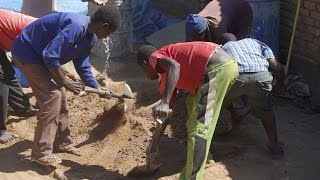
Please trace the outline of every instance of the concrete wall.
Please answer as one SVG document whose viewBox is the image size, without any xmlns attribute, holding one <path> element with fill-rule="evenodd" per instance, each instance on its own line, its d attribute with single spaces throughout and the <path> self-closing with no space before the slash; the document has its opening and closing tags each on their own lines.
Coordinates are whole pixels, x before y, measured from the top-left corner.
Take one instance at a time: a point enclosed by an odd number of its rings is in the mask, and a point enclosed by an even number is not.
<svg viewBox="0 0 320 180">
<path fill-rule="evenodd" d="M 304 75 L 307 80 L 312 86 L 314 94 L 314 99 L 320 103 L 320 35 L 320 0 L 302 0 L 299 17 L 295 40 L 294 43 L 293 54 L 290 68 L 290 72 L 299 74 Z M 280 61 L 286 62 L 287 55 L 292 31 L 295 15 L 298 0 L 281 0 L 280 15 Z"/>
</svg>

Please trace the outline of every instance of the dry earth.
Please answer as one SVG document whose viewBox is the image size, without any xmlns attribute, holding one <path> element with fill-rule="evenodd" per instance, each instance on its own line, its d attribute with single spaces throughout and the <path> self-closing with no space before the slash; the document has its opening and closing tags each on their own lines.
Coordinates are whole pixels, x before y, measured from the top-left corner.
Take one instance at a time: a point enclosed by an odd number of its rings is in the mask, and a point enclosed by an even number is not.
<svg viewBox="0 0 320 180">
<path fill-rule="evenodd" d="M 72 137 L 77 145 L 82 149 L 83 156 L 79 157 L 67 154 L 58 154 L 64 161 L 56 167 L 58 171 L 69 179 L 132 179 L 125 175 L 136 166 L 145 164 L 145 151 L 155 126 L 155 122 L 150 114 L 150 110 L 144 107 L 155 102 L 159 97 L 156 90 L 157 82 L 148 81 L 135 63 L 134 56 L 130 55 L 125 59 L 119 60 L 110 66 L 109 81 L 109 88 L 117 92 L 118 85 L 126 80 L 133 90 L 135 104 L 129 114 L 122 114 L 119 110 L 120 106 L 115 99 L 108 100 L 92 94 L 84 97 L 79 97 L 68 93 Z M 232 132 L 224 136 L 214 138 L 213 150 L 216 164 L 206 169 L 205 179 L 221 179 L 260 180 L 315 179 L 319 176 L 320 146 L 317 141 L 320 137 L 320 115 L 307 115 L 302 113 L 295 107 L 283 100 L 278 100 L 276 108 L 278 120 L 279 137 L 286 143 L 286 156 L 282 159 L 274 159 L 268 154 L 266 146 L 266 136 L 260 121 L 250 115 Z M 28 159 L 30 152 L 36 120 L 35 118 L 22 119 L 14 116 L 9 116 L 8 124 L 9 130 L 18 134 L 20 138 L 12 143 L 0 146 L 0 179 L 51 179 L 55 176 L 51 171 L 32 162 Z M 163 163 L 161 170 L 153 176 L 144 179 L 176 179 L 184 164 L 185 156 L 186 135 L 184 126 L 186 114 L 184 103 L 185 96 L 181 96 L 175 108 L 175 112 L 170 124 L 162 138 L 160 146 L 160 158 Z M 96 57 L 93 66 L 98 67 L 100 61 Z M 35 99 L 31 96 L 31 101 L 35 104 Z"/>
</svg>

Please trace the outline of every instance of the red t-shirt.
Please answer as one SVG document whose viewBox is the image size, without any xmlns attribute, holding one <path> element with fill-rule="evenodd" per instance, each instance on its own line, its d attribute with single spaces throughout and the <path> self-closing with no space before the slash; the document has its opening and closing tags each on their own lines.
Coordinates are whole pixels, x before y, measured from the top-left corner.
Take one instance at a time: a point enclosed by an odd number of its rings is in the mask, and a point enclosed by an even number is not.
<svg viewBox="0 0 320 180">
<path fill-rule="evenodd" d="M 11 47 L 17 35 L 19 35 L 26 26 L 33 22 L 36 18 L 19 13 L 13 11 L 2 9 L 0 9 L 0 50 L 9 50 Z"/>
<path fill-rule="evenodd" d="M 161 80 L 159 89 L 161 94 L 163 94 L 165 88 L 166 82 L 167 74 L 161 67 L 157 66 L 157 61 L 161 58 L 168 57 L 174 60 L 180 64 L 180 76 L 176 86 L 177 89 L 184 89 L 194 94 L 202 81 L 204 73 L 205 73 L 207 64 L 210 57 L 220 46 L 220 45 L 208 42 L 188 42 L 182 43 L 173 44 L 166 46 L 162 47 L 152 54 L 149 60 L 151 65 L 161 76 Z"/>
</svg>

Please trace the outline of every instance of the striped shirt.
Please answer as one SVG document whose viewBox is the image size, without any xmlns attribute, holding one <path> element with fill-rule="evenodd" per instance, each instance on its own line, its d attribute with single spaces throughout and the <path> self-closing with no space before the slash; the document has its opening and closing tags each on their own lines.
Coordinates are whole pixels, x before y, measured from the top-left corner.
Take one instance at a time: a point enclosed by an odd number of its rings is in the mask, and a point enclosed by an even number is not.
<svg viewBox="0 0 320 180">
<path fill-rule="evenodd" d="M 268 69 L 269 65 L 268 60 L 272 58 L 275 58 L 273 53 L 272 51 L 267 45 L 260 41 L 255 39 L 250 38 L 246 38 L 238 41 L 231 41 L 227 43 L 223 46 L 223 49 L 234 57 L 238 64 L 239 68 L 239 72 L 245 73 L 246 72 L 257 72 L 268 71 Z"/>
</svg>

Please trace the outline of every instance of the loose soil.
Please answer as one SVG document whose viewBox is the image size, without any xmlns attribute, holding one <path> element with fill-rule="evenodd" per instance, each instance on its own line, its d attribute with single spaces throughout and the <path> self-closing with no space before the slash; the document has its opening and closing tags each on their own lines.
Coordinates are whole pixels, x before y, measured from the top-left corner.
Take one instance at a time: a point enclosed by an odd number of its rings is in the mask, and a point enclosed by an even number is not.
<svg viewBox="0 0 320 180">
<path fill-rule="evenodd" d="M 134 96 L 134 105 L 129 114 L 122 114 L 121 106 L 116 99 L 106 100 L 92 93 L 82 98 L 68 92 L 68 102 L 71 121 L 70 125 L 72 137 L 77 147 L 81 148 L 83 156 L 79 157 L 63 153 L 58 154 L 63 160 L 55 172 L 63 175 L 69 179 L 135 179 L 125 176 L 134 167 L 144 165 L 146 158 L 145 152 L 155 126 L 155 122 L 151 115 L 151 110 L 145 108 L 159 99 L 156 88 L 157 82 L 150 81 L 145 78 L 134 60 L 134 55 L 130 55 L 125 59 L 120 59 L 111 66 L 114 71 L 110 71 L 108 82 L 108 87 L 113 91 L 120 93 L 118 86 L 125 81 L 131 86 Z M 286 156 L 281 159 L 273 159 L 269 154 L 266 147 L 267 143 L 265 132 L 259 120 L 250 115 L 245 118 L 242 123 L 229 134 L 222 136 L 215 136 L 212 150 L 216 163 L 205 170 L 205 180 L 218 179 L 238 179 L 242 180 L 271 179 L 277 180 L 288 179 L 315 179 L 319 174 L 318 167 L 320 147 L 316 140 L 320 137 L 320 115 L 305 115 L 295 107 L 282 100 L 278 99 L 276 108 L 279 133 L 280 139 L 286 143 Z M 53 172 L 29 160 L 34 130 L 36 123 L 36 117 L 24 119 L 10 115 L 7 123 L 10 131 L 18 134 L 20 138 L 10 144 L 0 145 L 0 155 L 1 159 L 0 168 L 0 179 L 52 179 L 57 176 Z M 186 145 L 186 129 L 184 125 L 186 120 L 186 111 L 184 103 L 185 95 L 179 98 L 169 125 L 161 139 L 160 148 L 160 158 L 163 164 L 159 172 L 152 176 L 143 179 L 158 179 L 169 180 L 177 178 L 185 163 Z M 94 68 L 101 59 L 96 58 L 93 64 Z M 35 100 L 30 92 L 31 103 L 35 104 Z"/>
</svg>

